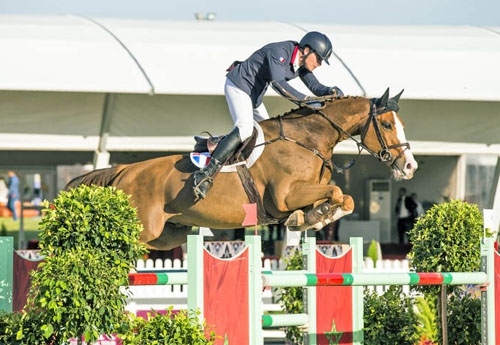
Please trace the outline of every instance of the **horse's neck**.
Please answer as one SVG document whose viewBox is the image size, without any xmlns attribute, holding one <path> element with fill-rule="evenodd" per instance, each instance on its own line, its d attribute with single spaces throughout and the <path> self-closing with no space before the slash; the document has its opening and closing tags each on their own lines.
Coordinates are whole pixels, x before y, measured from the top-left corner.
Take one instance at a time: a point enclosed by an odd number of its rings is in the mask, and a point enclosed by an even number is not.
<svg viewBox="0 0 500 345">
<path fill-rule="evenodd" d="M 369 100 L 361 98 L 347 98 L 328 102 L 326 107 L 321 112 L 326 116 L 324 117 L 319 114 L 310 114 L 310 110 L 306 109 L 300 109 L 293 111 L 282 118 L 273 118 L 260 123 L 263 129 L 267 140 L 274 140 L 282 134 L 286 137 L 310 149 L 317 151 L 325 157 L 330 157 L 333 153 L 333 149 L 337 143 L 346 139 L 351 135 L 353 136 L 359 134 L 367 118 L 369 109 Z M 280 128 L 284 132 L 280 133 Z"/>
<path fill-rule="evenodd" d="M 336 107 L 333 105 L 326 109 L 328 111 L 327 115 L 334 123 L 340 127 L 342 132 L 338 138 L 337 143 L 347 139 L 351 136 L 360 135 L 369 115 L 369 100 L 361 98 L 357 99 L 346 100 L 345 104 L 340 104 Z"/>
</svg>

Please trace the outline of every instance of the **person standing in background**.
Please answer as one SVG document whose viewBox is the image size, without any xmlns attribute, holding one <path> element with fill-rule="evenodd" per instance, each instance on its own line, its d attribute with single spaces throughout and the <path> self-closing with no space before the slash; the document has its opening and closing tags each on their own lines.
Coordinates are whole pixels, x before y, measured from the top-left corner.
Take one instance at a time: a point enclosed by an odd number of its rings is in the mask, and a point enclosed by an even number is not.
<svg viewBox="0 0 500 345">
<path fill-rule="evenodd" d="M 10 210 L 12 214 L 13 220 L 17 220 L 18 214 L 17 216 L 16 203 L 20 200 L 19 185 L 19 179 L 17 175 L 12 171 L 8 171 L 9 180 L 8 187 L 8 197 L 7 206 L 9 210 Z"/>
<path fill-rule="evenodd" d="M 425 214 L 425 211 L 422 204 L 418 199 L 418 197 L 417 193 L 412 193 L 411 196 L 412 199 L 415 204 L 415 208 L 413 214 L 413 222 L 415 223 L 417 219 L 418 218 Z"/>
<path fill-rule="evenodd" d="M 407 196 L 406 188 L 402 187 L 399 190 L 399 196 L 396 204 L 395 211 L 398 218 L 397 223 L 397 227 L 399 238 L 399 244 L 405 244 L 405 237 L 408 231 L 412 229 L 413 225 L 413 215 L 416 208 L 416 205 L 411 197 Z"/>
</svg>

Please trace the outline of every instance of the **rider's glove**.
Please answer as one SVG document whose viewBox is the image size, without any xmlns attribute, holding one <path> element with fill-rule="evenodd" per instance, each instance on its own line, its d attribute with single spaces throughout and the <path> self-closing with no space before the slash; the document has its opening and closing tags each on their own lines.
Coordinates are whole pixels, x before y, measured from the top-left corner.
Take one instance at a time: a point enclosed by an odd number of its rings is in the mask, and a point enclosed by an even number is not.
<svg viewBox="0 0 500 345">
<path fill-rule="evenodd" d="M 344 95 L 344 94 L 341 89 L 335 86 L 330 88 L 330 92 L 329 92 L 330 94 L 335 96 L 338 97 L 343 97 Z"/>
</svg>

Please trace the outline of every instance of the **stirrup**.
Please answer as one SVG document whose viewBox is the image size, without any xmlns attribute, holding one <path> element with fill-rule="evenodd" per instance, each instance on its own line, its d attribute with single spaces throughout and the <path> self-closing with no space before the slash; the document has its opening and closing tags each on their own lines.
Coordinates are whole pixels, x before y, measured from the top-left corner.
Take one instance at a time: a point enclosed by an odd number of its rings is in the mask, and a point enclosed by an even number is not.
<svg viewBox="0 0 500 345">
<path fill-rule="evenodd" d="M 213 184 L 213 180 L 210 176 L 206 176 L 198 182 L 193 188 L 194 193 L 197 198 L 200 199 L 205 199 L 207 193 L 210 188 Z M 206 191 L 202 190 L 205 188 L 202 188 L 202 184 L 204 184 L 207 183 Z M 195 181 L 196 183 L 196 179 L 195 177 Z"/>
</svg>

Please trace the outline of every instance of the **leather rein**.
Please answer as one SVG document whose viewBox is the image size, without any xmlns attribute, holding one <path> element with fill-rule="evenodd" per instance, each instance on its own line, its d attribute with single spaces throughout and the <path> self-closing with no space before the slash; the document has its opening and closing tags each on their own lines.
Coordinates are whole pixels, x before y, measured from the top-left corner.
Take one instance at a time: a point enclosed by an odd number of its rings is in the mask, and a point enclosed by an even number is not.
<svg viewBox="0 0 500 345">
<path fill-rule="evenodd" d="M 361 133 L 361 140 L 358 140 L 331 119 L 323 112 L 317 109 L 309 115 L 318 114 L 330 123 L 331 126 L 339 132 L 355 142 L 358 148 L 358 158 L 362 150 L 366 150 L 369 154 L 376 158 L 381 162 L 387 162 L 392 160 L 392 154 L 390 150 L 399 147 L 405 147 L 393 161 L 390 168 L 393 168 L 397 159 L 403 154 L 405 150 L 411 148 L 408 142 L 388 146 L 383 137 L 378 123 L 376 117 L 386 112 L 387 108 L 377 108 L 374 102 L 370 99 L 371 110 Z M 323 176 L 325 167 L 333 171 L 334 170 L 341 173 L 350 168 L 354 165 L 355 159 L 351 160 L 348 165 L 342 168 L 337 167 L 333 161 L 333 151 L 330 159 L 326 158 L 316 149 L 310 147 L 294 139 L 288 137 L 284 134 L 283 119 L 284 115 L 277 116 L 279 127 L 279 137 L 266 141 L 255 146 L 267 145 L 280 140 L 290 141 L 311 152 L 321 159 L 323 162 L 320 175 L 320 181 Z M 372 123 L 381 148 L 380 152 L 376 152 L 368 148 L 363 142 L 371 123 Z M 398 170 L 402 169 L 396 166 Z"/>
</svg>

